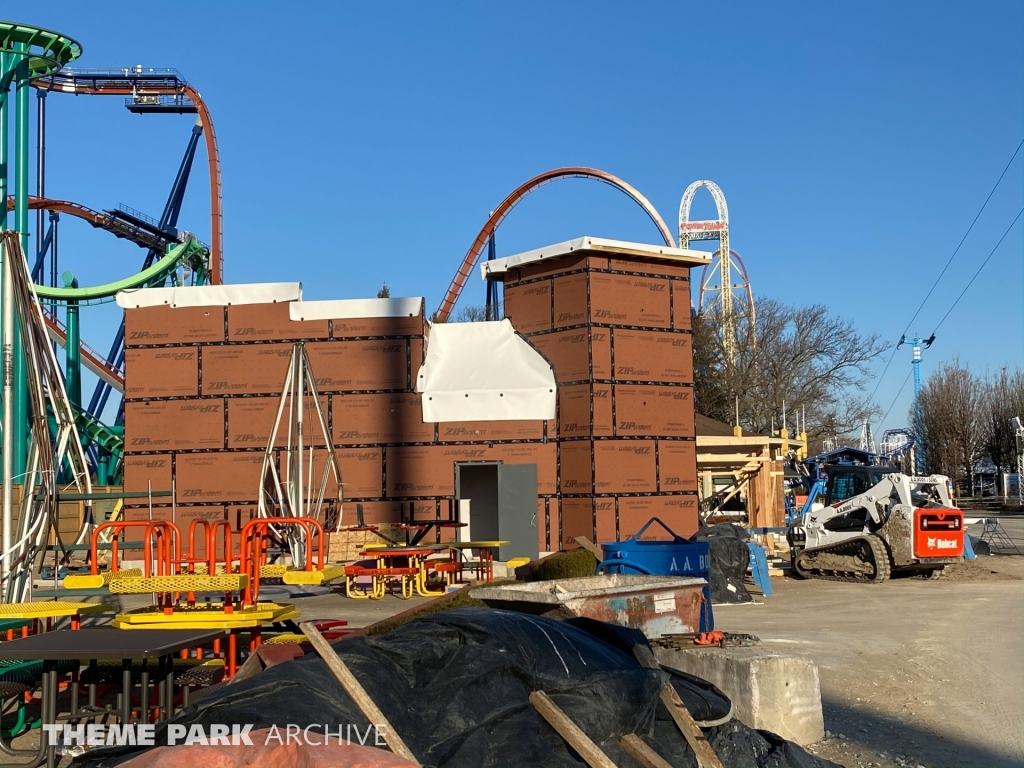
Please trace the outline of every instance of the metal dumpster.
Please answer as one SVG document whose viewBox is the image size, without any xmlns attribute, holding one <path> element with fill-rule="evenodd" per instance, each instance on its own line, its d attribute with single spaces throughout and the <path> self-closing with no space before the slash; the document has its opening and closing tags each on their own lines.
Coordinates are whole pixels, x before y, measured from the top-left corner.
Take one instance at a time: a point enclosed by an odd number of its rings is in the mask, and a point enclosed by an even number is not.
<svg viewBox="0 0 1024 768">
<path fill-rule="evenodd" d="M 541 614 L 561 608 L 576 616 L 591 618 L 641 630 L 650 639 L 673 633 L 699 632 L 704 588 L 707 583 L 704 579 L 627 574 L 607 574 L 586 577 L 530 583 L 521 583 L 481 587 L 471 590 L 470 595 L 493 607 L 535 614 Z"/>
</svg>

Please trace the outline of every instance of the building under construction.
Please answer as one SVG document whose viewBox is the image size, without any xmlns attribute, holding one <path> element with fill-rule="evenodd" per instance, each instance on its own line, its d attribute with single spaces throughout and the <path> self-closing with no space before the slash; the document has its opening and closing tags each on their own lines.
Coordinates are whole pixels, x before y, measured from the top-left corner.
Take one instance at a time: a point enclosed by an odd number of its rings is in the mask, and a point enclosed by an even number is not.
<svg viewBox="0 0 1024 768">
<path fill-rule="evenodd" d="M 482 275 L 503 288 L 506 319 L 495 323 L 428 323 L 422 298 L 303 301 L 299 283 L 147 289 L 119 294 L 126 318 L 125 492 L 174 489 L 174 496 L 153 498 L 153 516 L 228 520 L 236 528 L 256 515 L 261 471 L 294 343 L 304 344 L 330 435 L 311 427 L 310 444 L 332 443 L 342 476 L 342 525 L 391 523 L 415 519 L 468 519 L 475 537 L 485 534 L 514 542 L 502 556 L 559 550 L 581 535 L 598 541 L 626 538 L 655 515 L 684 536 L 696 530 L 698 509 L 692 377 L 690 268 L 707 264 L 706 253 L 586 237 L 482 264 Z M 128 519 L 150 515 L 147 498 L 126 499 Z"/>
</svg>

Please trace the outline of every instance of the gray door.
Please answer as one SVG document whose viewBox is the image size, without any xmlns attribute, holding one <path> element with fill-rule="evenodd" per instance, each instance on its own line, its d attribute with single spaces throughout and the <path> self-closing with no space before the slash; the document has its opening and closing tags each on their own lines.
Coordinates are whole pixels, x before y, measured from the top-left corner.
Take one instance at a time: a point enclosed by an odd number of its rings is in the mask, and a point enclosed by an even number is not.
<svg viewBox="0 0 1024 768">
<path fill-rule="evenodd" d="M 503 562 L 516 557 L 528 557 L 533 561 L 539 556 L 538 533 L 538 522 L 537 468 L 535 464 L 521 464 L 515 465 L 503 464 L 497 466 L 498 528 L 498 539 L 510 541 L 509 545 L 501 548 L 498 557 Z M 474 527 L 473 536 L 477 537 Z"/>
</svg>

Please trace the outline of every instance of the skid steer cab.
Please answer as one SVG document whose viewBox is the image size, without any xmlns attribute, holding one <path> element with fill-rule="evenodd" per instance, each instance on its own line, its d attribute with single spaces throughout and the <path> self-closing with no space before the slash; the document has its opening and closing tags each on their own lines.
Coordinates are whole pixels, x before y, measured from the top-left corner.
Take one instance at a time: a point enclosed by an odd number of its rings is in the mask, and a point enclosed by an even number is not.
<svg viewBox="0 0 1024 768">
<path fill-rule="evenodd" d="M 838 465 L 824 468 L 828 476 L 826 494 L 827 506 L 815 508 L 793 521 L 787 534 L 794 571 L 801 577 L 880 584 L 894 571 L 915 571 L 932 576 L 963 557 L 963 513 L 953 505 L 949 492 L 948 478 L 938 475 L 924 477 L 904 475 L 886 467 Z"/>
</svg>

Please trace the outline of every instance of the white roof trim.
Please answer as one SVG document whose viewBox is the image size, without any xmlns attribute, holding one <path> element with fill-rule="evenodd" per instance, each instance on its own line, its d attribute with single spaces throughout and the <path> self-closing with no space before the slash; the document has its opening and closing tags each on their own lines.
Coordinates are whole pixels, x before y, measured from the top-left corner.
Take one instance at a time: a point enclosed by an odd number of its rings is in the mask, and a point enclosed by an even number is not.
<svg viewBox="0 0 1024 768">
<path fill-rule="evenodd" d="M 686 266 L 703 266 L 710 263 L 713 254 L 703 251 L 600 238 L 585 236 L 495 260 L 483 261 L 480 265 L 481 280 L 498 278 L 509 269 L 525 264 L 553 258 L 561 257 L 580 250 L 594 250 L 612 252 L 620 252 L 624 255 L 644 256 L 678 262 Z"/>
<path fill-rule="evenodd" d="M 180 307 L 215 306 L 301 301 L 302 293 L 301 283 L 258 283 L 254 284 L 238 284 L 134 289 L 117 292 L 116 303 L 123 309 L 161 306 Z"/>
<path fill-rule="evenodd" d="M 292 321 L 301 321 L 330 319 L 418 317 L 423 313 L 424 297 L 409 297 L 407 298 L 381 298 L 311 301 L 296 301 L 289 305 L 289 316 Z"/>
<path fill-rule="evenodd" d="M 426 358 L 418 373 L 416 389 L 421 394 L 423 422 L 531 420 L 549 420 L 555 418 L 556 384 L 552 366 L 527 341 L 516 333 L 508 319 L 496 322 L 440 323 L 433 325 L 427 342 Z"/>
</svg>

